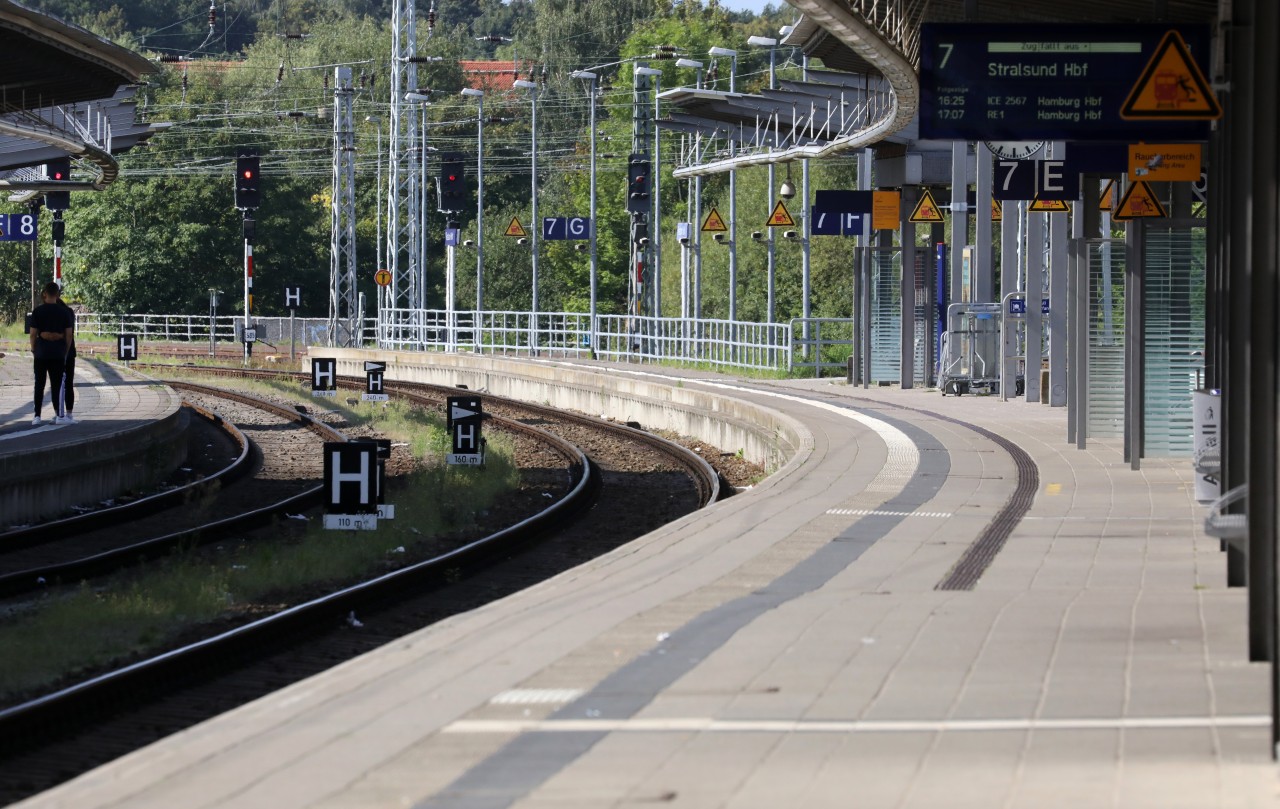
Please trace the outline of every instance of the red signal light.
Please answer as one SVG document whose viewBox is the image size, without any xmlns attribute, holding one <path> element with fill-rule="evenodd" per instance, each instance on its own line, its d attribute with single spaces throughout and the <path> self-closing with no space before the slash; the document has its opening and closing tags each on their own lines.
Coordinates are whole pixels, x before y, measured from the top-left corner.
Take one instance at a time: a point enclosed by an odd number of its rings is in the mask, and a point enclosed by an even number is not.
<svg viewBox="0 0 1280 809">
<path fill-rule="evenodd" d="M 246 179 L 252 179 L 254 175 L 253 170 L 245 170 L 243 173 L 243 177 Z"/>
</svg>

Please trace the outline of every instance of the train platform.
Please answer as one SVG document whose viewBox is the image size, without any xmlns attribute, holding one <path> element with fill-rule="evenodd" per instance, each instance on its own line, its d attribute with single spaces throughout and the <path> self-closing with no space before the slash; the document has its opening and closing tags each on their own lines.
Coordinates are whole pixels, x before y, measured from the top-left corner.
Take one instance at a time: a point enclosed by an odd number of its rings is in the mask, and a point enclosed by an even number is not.
<svg viewBox="0 0 1280 809">
<path fill-rule="evenodd" d="M 20 804 L 24 807 L 526 807 L 611 807 L 654 804 L 685 807 L 1153 807 L 1276 806 L 1280 783 L 1270 749 L 1268 669 L 1247 661 L 1244 591 L 1226 587 L 1225 554 L 1201 532 L 1204 509 L 1195 502 L 1188 460 L 1147 458 L 1137 473 L 1122 461 L 1119 442 L 1095 441 L 1084 451 L 1065 443 L 1065 412 L 1037 404 L 886 388 L 862 389 L 827 380 L 759 381 L 700 373 L 547 362 L 538 371 L 595 375 L 600 387 L 635 383 L 708 393 L 775 411 L 800 440 L 774 474 L 750 489 L 532 588 L 434 626 L 120 759 Z"/>
<path fill-rule="evenodd" d="M 183 460 L 186 422 L 179 397 L 172 391 L 120 366 L 81 357 L 76 362 L 74 424 L 53 424 L 54 411 L 46 389 L 41 426 L 33 426 L 33 372 L 30 352 L 5 350 L 0 364 L 0 528 L 26 524 L 74 505 L 93 503 L 110 498 L 171 471 Z"/>
</svg>

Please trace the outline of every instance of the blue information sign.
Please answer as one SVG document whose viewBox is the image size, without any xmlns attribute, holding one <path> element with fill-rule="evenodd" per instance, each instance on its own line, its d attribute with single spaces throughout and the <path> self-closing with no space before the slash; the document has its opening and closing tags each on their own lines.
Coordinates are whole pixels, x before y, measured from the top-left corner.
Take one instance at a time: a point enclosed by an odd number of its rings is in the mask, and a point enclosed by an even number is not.
<svg viewBox="0 0 1280 809">
<path fill-rule="evenodd" d="M 1008 311 L 1010 315 L 1021 315 L 1025 314 L 1026 308 L 1026 303 L 1024 299 L 1011 298 L 1008 302 Z"/>
<path fill-rule="evenodd" d="M 543 240 L 586 240 L 590 238 L 590 219 L 581 217 L 544 217 L 543 222 Z"/>
<path fill-rule="evenodd" d="M 444 240 L 445 246 L 458 246 L 460 231 L 458 228 L 445 228 L 444 235 Z"/>
<path fill-rule="evenodd" d="M 810 235 L 859 236 L 863 235 L 863 216 L 872 213 L 872 193 L 868 191 L 844 190 L 818 190 L 815 194 L 815 200 L 810 215 Z"/>
<path fill-rule="evenodd" d="M 0 214 L 0 241 L 34 241 L 37 237 L 37 218 L 34 214 L 26 213 L 16 213 L 12 214 Z"/>
<path fill-rule="evenodd" d="M 1009 141 L 1045 140 L 1104 141 L 1207 141 L 1210 127 L 1207 121 L 1123 120 L 1120 112 L 1167 32 L 1177 30 L 1185 41 L 1191 56 L 1202 69 L 1209 64 L 1209 27 L 1194 25 L 981 24 L 931 23 L 921 26 L 921 88 L 920 137 L 926 139 Z"/>
</svg>

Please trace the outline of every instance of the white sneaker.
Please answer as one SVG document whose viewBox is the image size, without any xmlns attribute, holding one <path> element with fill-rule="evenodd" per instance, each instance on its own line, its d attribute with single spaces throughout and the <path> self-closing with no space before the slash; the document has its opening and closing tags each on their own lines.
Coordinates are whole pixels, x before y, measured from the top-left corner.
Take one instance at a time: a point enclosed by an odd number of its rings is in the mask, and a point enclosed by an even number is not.
<svg viewBox="0 0 1280 809">
<path fill-rule="evenodd" d="M 79 423 L 70 413 L 61 417 L 55 418 L 54 423 L 62 425 L 73 425 Z"/>
<path fill-rule="evenodd" d="M 32 426 L 38 427 L 43 425 L 43 419 L 39 416 L 35 416 L 31 422 Z"/>
</svg>

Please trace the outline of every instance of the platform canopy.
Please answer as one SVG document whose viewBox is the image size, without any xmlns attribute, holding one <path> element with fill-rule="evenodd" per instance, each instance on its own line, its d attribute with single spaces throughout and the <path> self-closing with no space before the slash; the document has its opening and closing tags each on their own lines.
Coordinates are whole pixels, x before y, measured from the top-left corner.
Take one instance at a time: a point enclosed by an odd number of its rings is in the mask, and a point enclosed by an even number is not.
<svg viewBox="0 0 1280 809">
<path fill-rule="evenodd" d="M 65 155 L 77 158 L 98 171 L 94 179 L 60 186 L 64 188 L 101 188 L 115 179 L 118 169 L 113 155 L 123 152 L 154 134 L 160 127 L 137 124 L 133 98 L 136 83 L 157 68 L 144 57 L 81 28 L 9 0 L 0 0 L 0 187 L 15 190 L 46 190 L 35 170 L 27 169 Z"/>
<path fill-rule="evenodd" d="M 714 173 L 740 167 L 820 157 L 884 143 L 915 145 L 917 134 L 919 26 L 928 22 L 1036 23 L 1090 23 L 1124 25 L 1144 22 L 1213 23 L 1218 15 L 1217 0 L 931 0 L 787 0 L 803 17 L 781 31 L 779 45 L 797 48 L 822 69 L 810 69 L 806 81 L 780 80 L 776 89 L 752 93 L 731 93 L 719 88 L 676 87 L 659 95 L 669 114 L 657 123 L 661 128 L 699 135 L 705 139 L 674 172 L 677 177 Z"/>
</svg>

